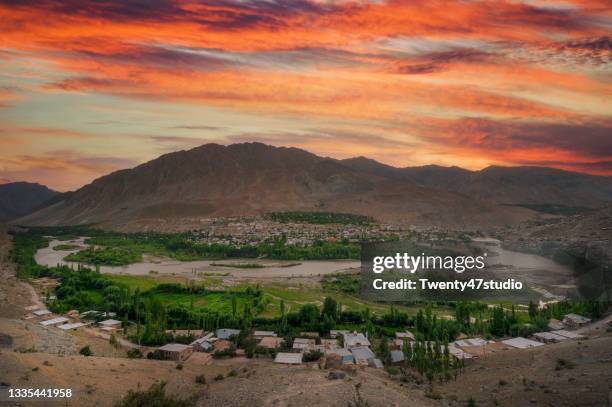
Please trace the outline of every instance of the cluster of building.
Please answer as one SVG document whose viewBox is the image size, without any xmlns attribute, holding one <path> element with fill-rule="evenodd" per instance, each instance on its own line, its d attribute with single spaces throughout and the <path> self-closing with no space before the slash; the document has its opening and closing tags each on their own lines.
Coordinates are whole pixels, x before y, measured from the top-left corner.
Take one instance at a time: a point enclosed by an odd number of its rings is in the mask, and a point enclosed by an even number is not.
<svg viewBox="0 0 612 407">
<path fill-rule="evenodd" d="M 367 225 L 345 224 L 323 224 L 283 223 L 277 222 L 260 217 L 231 217 L 227 218 L 201 219 L 202 226 L 197 230 L 191 232 L 193 241 L 200 243 L 213 244 L 223 244 L 240 246 L 251 245 L 255 246 L 261 242 L 274 240 L 282 237 L 286 239 L 287 244 L 294 245 L 307 246 L 321 240 L 346 240 L 350 242 L 359 242 L 363 240 L 377 240 L 393 236 L 402 238 L 409 236 L 409 230 L 407 226 L 391 224 L 373 224 Z"/>
<path fill-rule="evenodd" d="M 76 310 L 72 310 L 60 316 L 54 314 L 48 309 L 35 305 L 24 307 L 28 312 L 23 318 L 27 320 L 36 320 L 41 326 L 50 327 L 55 327 L 65 331 L 78 329 L 85 326 L 96 325 L 101 331 L 112 332 L 121 327 L 122 322 L 111 318 L 117 316 L 112 312 L 88 311 L 80 313 Z"/>
<path fill-rule="evenodd" d="M 301 332 L 299 337 L 294 338 L 291 351 L 277 353 L 274 362 L 285 364 L 301 364 L 306 353 L 319 352 L 325 355 L 338 357 L 342 364 L 352 364 L 380 368 L 384 365 L 371 349 L 371 342 L 364 334 L 345 330 L 331 330 L 328 338 L 320 338 L 318 332 Z M 566 314 L 562 321 L 550 319 L 548 330 L 534 333 L 531 338 L 515 337 L 497 342 L 480 338 L 461 337 L 448 345 L 449 354 L 458 359 L 473 359 L 510 348 L 527 349 L 541 346 L 545 344 L 584 338 L 579 333 L 569 330 L 580 327 L 591 322 L 589 318 L 575 314 Z M 205 352 L 222 351 L 230 347 L 232 338 L 240 334 L 240 329 L 221 328 L 213 332 L 205 332 L 201 330 L 169 331 L 175 335 L 191 336 L 195 338 L 190 344 L 170 343 L 157 349 L 163 358 L 168 360 L 185 361 L 195 352 Z M 55 315 L 47 309 L 36 306 L 25 307 L 28 312 L 24 319 L 37 319 L 40 326 L 55 327 L 62 330 L 72 330 L 95 324 L 101 331 L 112 332 L 122 327 L 122 322 L 113 318 L 115 314 L 96 311 L 88 311 L 81 313 L 75 310 L 69 312 L 62 316 Z M 395 332 L 395 337 L 391 344 L 390 358 L 392 363 L 402 363 L 405 358 L 403 347 L 406 341 L 410 342 L 416 339 L 410 331 Z M 268 349 L 280 349 L 284 340 L 274 332 L 255 330 L 252 335 L 257 342 L 257 346 Z"/>
</svg>

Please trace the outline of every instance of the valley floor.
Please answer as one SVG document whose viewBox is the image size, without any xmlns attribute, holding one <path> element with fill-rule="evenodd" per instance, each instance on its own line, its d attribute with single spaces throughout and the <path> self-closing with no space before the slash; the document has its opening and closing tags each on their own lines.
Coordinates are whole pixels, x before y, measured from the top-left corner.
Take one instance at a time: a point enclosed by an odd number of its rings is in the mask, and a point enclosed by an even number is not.
<svg viewBox="0 0 612 407">
<path fill-rule="evenodd" d="M 456 381 L 430 386 L 412 379 L 401 381 L 400 376 L 370 368 L 345 368 L 338 379 L 329 378 L 330 370 L 322 369 L 315 363 L 296 366 L 284 366 L 273 364 L 270 359 L 248 359 L 240 357 L 224 360 L 212 360 L 208 354 L 196 353 L 180 366 L 176 362 L 126 358 L 126 346 L 113 347 L 106 338 L 97 336 L 86 329 L 68 333 L 22 319 L 27 312 L 24 308 L 38 302 L 33 288 L 15 278 L 13 267 L 7 262 L 8 239 L 5 233 L 0 234 L 0 383 L 5 386 L 25 388 L 72 388 L 75 395 L 70 401 L 58 400 L 43 405 L 72 405 L 111 406 L 133 389 L 145 389 L 157 381 L 166 381 L 168 393 L 192 398 L 197 406 L 346 406 L 350 405 L 391 406 L 465 406 L 470 398 L 479 406 L 605 406 L 611 404 L 612 374 L 612 346 L 611 317 L 591 325 L 585 331 L 587 339 L 553 344 L 529 350 L 506 350 L 472 361 Z M 95 356 L 85 357 L 78 354 L 78 349 L 86 345 L 90 346 Z M 7 405 L 41 406 L 41 401 L 19 402 Z M 204 374 L 207 384 L 196 384 L 195 377 Z M 214 380 L 220 374 L 225 378 Z"/>
</svg>

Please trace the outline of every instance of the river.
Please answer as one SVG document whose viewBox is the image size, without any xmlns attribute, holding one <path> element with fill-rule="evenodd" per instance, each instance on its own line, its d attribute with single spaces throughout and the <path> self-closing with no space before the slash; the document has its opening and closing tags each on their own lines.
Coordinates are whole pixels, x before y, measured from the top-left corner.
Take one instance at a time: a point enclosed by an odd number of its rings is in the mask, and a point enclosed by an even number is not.
<svg viewBox="0 0 612 407">
<path fill-rule="evenodd" d="M 124 266 L 100 266 L 100 272 L 110 274 L 151 275 L 153 270 L 157 275 L 181 275 L 193 277 L 194 273 L 226 274 L 228 273 L 235 277 L 254 278 L 272 278 L 305 277 L 329 274 L 360 268 L 360 262 L 351 260 L 315 261 L 286 261 L 262 259 L 232 259 L 211 261 L 207 260 L 193 261 L 180 261 L 164 257 L 144 255 L 143 262 L 136 263 Z M 68 254 L 76 252 L 81 249 L 58 251 L 53 249 L 56 245 L 65 244 L 75 244 L 86 246 L 84 242 L 85 236 L 69 242 L 56 240 L 51 240 L 49 246 L 38 250 L 35 256 L 36 263 L 52 267 L 59 264 L 78 265 L 62 260 Z M 216 266 L 211 263 L 235 264 L 246 263 L 257 263 L 264 267 L 254 268 L 239 268 Z"/>
</svg>

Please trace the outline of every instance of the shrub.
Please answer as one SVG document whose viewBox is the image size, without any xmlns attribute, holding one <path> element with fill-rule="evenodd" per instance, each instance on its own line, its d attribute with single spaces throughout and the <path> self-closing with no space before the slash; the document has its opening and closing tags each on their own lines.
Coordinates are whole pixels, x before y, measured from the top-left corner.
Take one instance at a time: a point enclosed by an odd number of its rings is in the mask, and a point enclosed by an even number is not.
<svg viewBox="0 0 612 407">
<path fill-rule="evenodd" d="M 177 371 L 178 370 L 182 370 L 183 368 L 183 367 L 182 363 L 178 363 L 176 366 Z"/>
<path fill-rule="evenodd" d="M 204 374 L 203 374 L 196 376 L 195 381 L 196 383 L 201 384 L 206 384 L 206 379 Z"/>
<path fill-rule="evenodd" d="M 138 390 L 136 391 L 130 390 L 126 396 L 122 400 L 115 404 L 115 407 L 140 407 L 149 406 L 172 407 L 190 407 L 194 404 L 186 400 L 179 399 L 173 396 L 165 394 L 165 382 L 151 384 L 148 390 Z"/>
<path fill-rule="evenodd" d="M 143 358 L 143 354 L 141 350 L 137 348 L 132 348 L 127 351 L 127 354 L 128 358 L 132 359 L 136 359 Z"/>
<path fill-rule="evenodd" d="M 575 363 L 571 361 L 560 358 L 558 360 L 557 358 L 557 363 L 555 369 L 556 370 L 568 369 L 572 369 L 575 367 Z"/>
<path fill-rule="evenodd" d="M 223 380 L 224 378 L 223 374 L 219 373 L 218 375 L 214 377 L 214 380 L 217 381 Z"/>
<path fill-rule="evenodd" d="M 389 374 L 393 375 L 397 375 L 399 373 L 399 369 L 395 367 L 389 367 L 387 370 Z"/>
<path fill-rule="evenodd" d="M 162 353 L 158 350 L 156 350 L 149 352 L 147 355 L 147 359 L 156 360 L 163 360 L 165 359 Z"/>
<path fill-rule="evenodd" d="M 234 377 L 238 375 L 236 374 L 238 374 L 236 370 L 232 370 L 228 373 L 228 377 Z"/>
<path fill-rule="evenodd" d="M 317 361 L 323 356 L 323 353 L 315 350 L 316 351 L 311 351 L 304 354 L 303 359 L 304 362 L 308 362 Z"/>
<path fill-rule="evenodd" d="M 89 345 L 85 345 L 87 346 L 82 347 L 79 352 L 82 355 L 88 357 L 93 355 L 93 353 L 91 350 Z"/>
</svg>

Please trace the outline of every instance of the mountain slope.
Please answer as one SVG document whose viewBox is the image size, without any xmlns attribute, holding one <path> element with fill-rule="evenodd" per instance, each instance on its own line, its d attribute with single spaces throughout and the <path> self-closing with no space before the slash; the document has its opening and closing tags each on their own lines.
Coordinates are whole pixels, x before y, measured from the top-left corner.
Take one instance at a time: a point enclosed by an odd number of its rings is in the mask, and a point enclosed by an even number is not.
<svg viewBox="0 0 612 407">
<path fill-rule="evenodd" d="M 246 143 L 227 146 L 209 144 L 189 150 L 168 154 L 129 170 L 122 170 L 100 178 L 69 195 L 62 201 L 15 222 L 24 225 L 52 225 L 98 223 L 110 227 L 125 227 L 131 224 L 147 224 L 147 220 L 163 219 L 177 223 L 182 219 L 239 215 L 254 215 L 272 211 L 313 210 L 348 212 L 369 215 L 379 219 L 391 219 L 409 222 L 414 224 L 467 227 L 498 225 L 519 221 L 531 216 L 532 212 L 524 209 L 505 207 L 485 202 L 475 202 L 464 196 L 448 191 L 420 186 L 410 179 L 393 177 L 353 168 L 337 160 L 320 157 L 296 148 L 279 148 L 257 143 Z"/>
<path fill-rule="evenodd" d="M 58 192 L 51 190 L 45 186 L 35 183 L 19 182 L 0 184 L 0 222 L 5 222 L 25 215 L 33 211 L 58 194 Z"/>
<path fill-rule="evenodd" d="M 612 201 L 612 177 L 596 176 L 542 167 L 509 167 L 491 166 L 479 171 L 471 171 L 456 167 L 445 167 L 433 165 L 418 167 L 395 168 L 362 157 L 340 161 L 345 165 L 372 174 L 381 174 L 398 179 L 405 179 L 425 187 L 438 188 L 468 196 L 474 199 L 491 201 L 503 204 L 551 204 L 573 206 L 600 207 Z"/>
</svg>

